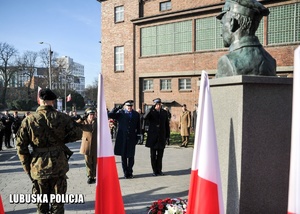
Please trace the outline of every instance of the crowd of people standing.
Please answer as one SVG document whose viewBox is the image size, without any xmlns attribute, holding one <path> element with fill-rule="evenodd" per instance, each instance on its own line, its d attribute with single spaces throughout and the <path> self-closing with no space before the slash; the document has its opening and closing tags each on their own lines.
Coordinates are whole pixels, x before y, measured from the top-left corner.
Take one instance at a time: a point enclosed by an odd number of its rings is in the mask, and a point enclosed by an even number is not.
<svg viewBox="0 0 300 214">
<path fill-rule="evenodd" d="M 13 148 L 16 146 L 15 139 L 16 134 L 20 126 L 22 121 L 26 116 L 30 114 L 30 112 L 26 112 L 22 118 L 18 115 L 18 111 L 14 111 L 12 116 L 7 109 L 6 110 L 2 116 L 0 118 L 0 151 L 2 150 L 3 142 L 4 139 L 4 144 L 6 148 Z"/>
<path fill-rule="evenodd" d="M 25 113 L 22 119 L 15 110 L 11 116 L 7 110 L 0 119 L 1 136 L 1 147 L 2 149 L 2 137 L 7 148 L 13 148 L 10 142 L 13 142 L 24 169 L 33 184 L 33 194 L 47 194 L 51 193 L 60 194 L 65 194 L 67 186 L 66 179 L 66 174 L 69 169 L 68 161 L 73 152 L 64 144 L 74 142 L 81 138 L 80 152 L 84 157 L 86 167 L 87 183 L 92 184 L 96 182 L 97 148 L 97 112 L 96 108 L 87 108 L 82 117 L 75 112 L 71 114 L 66 114 L 58 111 L 54 108 L 54 104 L 57 97 L 50 89 L 45 89 L 40 91 L 39 97 L 40 101 L 40 105 L 34 113 Z M 153 105 L 143 113 L 140 109 L 134 110 L 134 100 L 129 100 L 107 112 L 109 120 L 113 120 L 115 136 L 114 154 L 121 157 L 122 167 L 125 179 L 130 179 L 134 178 L 133 170 L 135 159 L 136 145 L 140 144 L 144 144 L 144 134 L 147 133 L 145 145 L 149 149 L 150 161 L 153 176 L 162 176 L 166 174 L 163 171 L 163 159 L 165 147 L 170 144 L 170 126 L 171 114 L 168 108 L 162 108 L 162 102 L 160 98 L 153 99 Z M 55 203 L 53 204 L 37 204 L 39 212 L 55 211 L 52 213 L 61 213 L 64 209 L 64 205 Z M 182 123 L 185 113 L 189 118 L 186 119 L 190 121 L 190 113 L 184 105 L 180 120 Z M 32 153 L 27 147 L 32 146 Z M 187 128 L 191 128 L 191 122 L 187 122 L 190 124 Z M 180 123 L 181 130 L 184 124 Z"/>
</svg>

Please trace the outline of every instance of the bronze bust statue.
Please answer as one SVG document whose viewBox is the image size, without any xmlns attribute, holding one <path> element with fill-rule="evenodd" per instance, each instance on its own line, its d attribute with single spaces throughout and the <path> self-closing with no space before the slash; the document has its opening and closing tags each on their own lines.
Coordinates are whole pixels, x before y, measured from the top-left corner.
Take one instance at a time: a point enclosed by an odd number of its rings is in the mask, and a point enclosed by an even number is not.
<svg viewBox="0 0 300 214">
<path fill-rule="evenodd" d="M 256 31 L 263 16 L 269 15 L 269 10 L 260 3 L 255 0 L 226 0 L 222 13 L 215 18 L 221 20 L 222 28 L 222 36 L 225 47 L 229 47 L 229 53 L 221 57 L 218 62 L 218 68 L 216 77 L 232 76 L 237 75 L 251 75 L 276 76 L 276 60 L 263 48 L 255 34 Z"/>
</svg>

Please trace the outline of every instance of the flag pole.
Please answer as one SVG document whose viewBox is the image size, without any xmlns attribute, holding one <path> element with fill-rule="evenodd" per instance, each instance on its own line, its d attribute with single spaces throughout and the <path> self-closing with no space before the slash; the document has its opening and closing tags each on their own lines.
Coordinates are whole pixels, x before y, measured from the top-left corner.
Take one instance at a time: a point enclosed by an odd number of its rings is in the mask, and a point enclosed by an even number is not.
<svg viewBox="0 0 300 214">
<path fill-rule="evenodd" d="M 113 146 L 110 134 L 106 104 L 104 96 L 103 78 L 101 74 L 99 74 L 98 85 L 97 115 L 97 166 L 95 206 L 95 214 L 125 214 L 124 206 L 116 165 L 115 157 L 113 151 Z"/>
<path fill-rule="evenodd" d="M 300 46 L 294 51 L 294 62 L 293 85 L 293 98 L 292 121 L 292 132 L 291 141 L 290 164 L 290 169 L 289 186 L 288 209 L 288 214 L 300 214 L 300 134 L 299 130 L 300 122 L 300 95 L 299 97 L 300 89 Z"/>
<path fill-rule="evenodd" d="M 220 214 L 224 214 L 224 209 L 222 191 L 220 171 L 216 136 L 213 111 L 208 75 L 205 71 L 202 71 L 199 95 L 197 120 L 194 147 L 192 166 L 190 184 L 188 199 L 187 214 L 205 214 L 209 213 Z"/>
</svg>

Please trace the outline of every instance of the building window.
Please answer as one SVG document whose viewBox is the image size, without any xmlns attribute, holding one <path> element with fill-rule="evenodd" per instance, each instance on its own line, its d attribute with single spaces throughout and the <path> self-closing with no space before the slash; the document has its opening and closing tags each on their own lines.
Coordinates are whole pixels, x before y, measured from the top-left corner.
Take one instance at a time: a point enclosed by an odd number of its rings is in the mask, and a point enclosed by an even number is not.
<svg viewBox="0 0 300 214">
<path fill-rule="evenodd" d="M 222 30 L 222 26 L 219 20 L 218 20 L 214 17 L 207 17 L 209 18 L 197 19 L 196 22 L 196 51 L 207 50 L 212 50 L 222 48 L 224 47 L 223 42 L 223 40 L 221 36 Z"/>
<path fill-rule="evenodd" d="M 120 47 L 115 47 L 114 53 L 115 65 L 115 71 L 124 71 L 124 47 L 122 46 L 118 46 Z"/>
<path fill-rule="evenodd" d="M 179 79 L 179 90 L 190 90 L 191 88 L 191 79 L 189 78 L 185 78 L 183 79 Z"/>
<path fill-rule="evenodd" d="M 119 7 L 115 7 L 115 20 L 116 24 L 118 22 L 123 22 L 124 20 L 124 6 L 117 6 Z"/>
<path fill-rule="evenodd" d="M 153 80 L 151 80 L 147 79 L 143 81 L 143 90 L 146 91 L 153 91 Z"/>
<path fill-rule="evenodd" d="M 296 4 L 292 4 L 274 7 L 269 8 L 270 12 L 270 13 L 268 17 L 268 44 L 282 44 L 286 43 L 299 42 L 300 40 L 300 3 L 294 3 Z"/>
<path fill-rule="evenodd" d="M 161 79 L 160 82 L 160 90 L 171 90 L 171 79 Z"/>
<path fill-rule="evenodd" d="M 160 5 L 160 11 L 161 11 L 171 10 L 171 1 L 167 1 L 165 2 L 161 2 Z"/>
<path fill-rule="evenodd" d="M 167 54 L 184 53 L 188 52 L 192 52 L 192 21 L 188 20 L 188 21 L 179 22 L 168 24 L 143 28 L 141 30 L 141 56 L 153 56 Z"/>
</svg>

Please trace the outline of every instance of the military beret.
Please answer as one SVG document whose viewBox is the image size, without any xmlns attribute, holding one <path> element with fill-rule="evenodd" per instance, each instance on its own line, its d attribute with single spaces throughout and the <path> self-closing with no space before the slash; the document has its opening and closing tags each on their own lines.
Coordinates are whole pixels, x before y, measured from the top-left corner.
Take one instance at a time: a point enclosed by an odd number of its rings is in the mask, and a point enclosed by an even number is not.
<svg viewBox="0 0 300 214">
<path fill-rule="evenodd" d="M 153 101 L 155 104 L 160 103 L 161 103 L 161 99 L 159 98 L 154 99 Z"/>
<path fill-rule="evenodd" d="M 252 18 L 260 17 L 269 15 L 269 11 L 268 8 L 264 7 L 261 3 L 255 0 L 226 0 L 226 1 L 221 13 L 216 17 L 217 19 L 221 20 L 224 14 L 229 11 L 246 16 Z"/>
<path fill-rule="evenodd" d="M 94 114 L 96 112 L 94 108 L 89 107 L 89 109 L 88 107 L 85 111 L 86 114 Z"/>
<path fill-rule="evenodd" d="M 134 102 L 133 100 L 128 100 L 123 104 L 126 106 L 133 106 Z"/>
<path fill-rule="evenodd" d="M 43 100 L 56 100 L 57 98 L 56 94 L 48 88 L 44 89 L 41 89 L 39 93 L 39 98 Z"/>
</svg>

